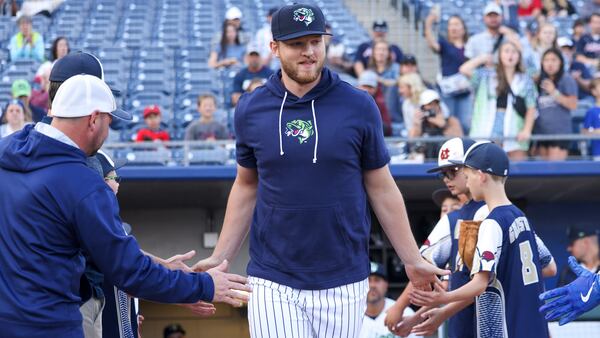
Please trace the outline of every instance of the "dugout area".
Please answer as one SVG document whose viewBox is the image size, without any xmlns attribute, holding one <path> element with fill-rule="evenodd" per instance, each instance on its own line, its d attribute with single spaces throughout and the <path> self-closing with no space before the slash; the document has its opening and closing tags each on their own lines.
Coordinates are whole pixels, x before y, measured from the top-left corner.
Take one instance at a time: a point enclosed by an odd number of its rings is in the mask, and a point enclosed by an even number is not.
<svg viewBox="0 0 600 338">
<path fill-rule="evenodd" d="M 210 254 L 213 248 L 203 248 L 203 238 L 205 233 L 220 231 L 228 195 L 235 176 L 235 168 L 228 166 L 195 166 L 191 167 L 123 167 L 119 173 L 124 179 L 120 187 L 119 198 L 122 220 L 131 224 L 135 235 L 143 249 L 162 257 L 167 257 L 194 249 L 198 252 L 191 263 Z M 524 210 L 533 226 L 552 252 L 557 262 L 559 272 L 565 267 L 567 255 L 566 228 L 571 225 L 592 224 L 600 228 L 598 217 L 598 206 L 600 202 L 600 163 L 579 161 L 562 163 L 542 162 L 526 162 L 514 164 L 507 185 L 508 196 Z M 216 316 L 206 319 L 198 319 L 181 307 L 151 303 L 141 301 L 141 312 L 146 318 L 142 328 L 144 336 L 150 338 L 161 337 L 164 326 L 174 322 L 181 323 L 191 337 L 249 337 L 245 309 L 236 309 L 219 304 Z M 405 198 L 413 232 L 419 243 L 423 241 L 439 217 L 439 211 L 431 200 L 431 193 L 444 185 L 436 176 L 424 173 L 433 165 L 428 164 L 408 165 L 392 165 L 391 170 Z M 390 277 L 390 297 L 395 298 L 405 285 L 406 277 L 401 268 L 401 264 L 385 238 L 375 217 L 373 217 L 372 238 L 381 238 L 384 244 L 371 240 L 370 257 L 386 264 Z M 248 260 L 248 245 L 247 240 L 237 259 L 231 263 L 231 272 L 245 274 L 245 267 Z M 555 287 L 557 277 L 546 280 L 546 288 Z M 600 321 L 600 314 L 592 314 L 591 319 Z"/>
</svg>

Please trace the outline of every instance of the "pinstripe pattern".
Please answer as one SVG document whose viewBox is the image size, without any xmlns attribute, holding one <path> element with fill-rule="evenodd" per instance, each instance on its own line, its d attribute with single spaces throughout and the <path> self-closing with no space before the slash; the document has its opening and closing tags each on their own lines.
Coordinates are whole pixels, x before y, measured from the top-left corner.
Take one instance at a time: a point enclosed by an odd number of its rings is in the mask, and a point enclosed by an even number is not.
<svg viewBox="0 0 600 338">
<path fill-rule="evenodd" d="M 282 337 L 305 338 L 319 338 L 332 337 L 347 338 L 358 337 L 366 308 L 366 297 L 368 290 L 368 279 L 354 283 L 334 288 L 322 290 L 298 290 L 267 280 L 249 276 L 249 282 L 253 289 L 248 306 L 248 317 L 251 338 Z"/>
</svg>

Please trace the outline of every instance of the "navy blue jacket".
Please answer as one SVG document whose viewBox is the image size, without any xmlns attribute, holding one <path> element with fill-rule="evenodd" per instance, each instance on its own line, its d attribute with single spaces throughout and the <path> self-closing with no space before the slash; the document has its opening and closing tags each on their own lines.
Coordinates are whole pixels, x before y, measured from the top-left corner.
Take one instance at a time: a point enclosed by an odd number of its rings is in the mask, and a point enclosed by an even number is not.
<svg viewBox="0 0 600 338">
<path fill-rule="evenodd" d="M 250 260 L 247 271 L 249 275 L 266 279 L 298 289 L 326 289 L 367 279 L 369 272 L 368 241 L 370 230 L 370 213 L 363 181 L 363 171 L 381 168 L 388 163 L 389 157 L 384 140 L 381 118 L 373 98 L 366 92 L 356 89 L 325 68 L 319 83 L 301 99 L 284 89 L 280 73 L 271 76 L 265 86 L 257 88 L 254 92 L 242 95 L 236 109 L 235 116 L 237 162 L 243 167 L 256 168 L 259 177 L 256 203 L 250 233 Z"/>
<path fill-rule="evenodd" d="M 191 303 L 200 300 L 211 301 L 214 291 L 213 279 L 207 274 L 186 274 L 182 272 L 171 272 L 155 264 L 142 253 L 133 237 L 124 234 L 116 197 L 99 175 L 85 165 L 86 155 L 80 150 L 37 132 L 30 124 L 21 131 L 0 140 L 0 247 L 0 335 L 8 337 L 83 337 L 80 311 L 80 279 L 85 265 L 81 250 L 88 252 L 98 267 L 113 284 L 132 295 L 157 302 Z"/>
</svg>

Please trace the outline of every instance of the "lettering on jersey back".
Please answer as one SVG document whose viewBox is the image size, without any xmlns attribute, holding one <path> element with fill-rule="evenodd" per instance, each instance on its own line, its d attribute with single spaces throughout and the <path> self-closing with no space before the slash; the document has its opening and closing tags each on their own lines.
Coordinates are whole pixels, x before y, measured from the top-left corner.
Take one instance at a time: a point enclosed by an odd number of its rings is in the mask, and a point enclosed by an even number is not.
<svg viewBox="0 0 600 338">
<path fill-rule="evenodd" d="M 517 239 L 522 232 L 527 231 L 531 231 L 531 229 L 528 223 L 528 221 L 526 217 L 519 217 L 514 220 L 514 221 L 509 228 L 509 240 L 511 244 Z"/>
</svg>

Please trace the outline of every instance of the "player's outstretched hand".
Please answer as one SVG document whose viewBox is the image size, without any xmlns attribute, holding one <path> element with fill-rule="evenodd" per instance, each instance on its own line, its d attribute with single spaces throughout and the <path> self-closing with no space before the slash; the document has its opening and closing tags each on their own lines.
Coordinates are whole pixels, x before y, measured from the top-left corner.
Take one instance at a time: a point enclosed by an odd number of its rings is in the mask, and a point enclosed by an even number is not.
<svg viewBox="0 0 600 338">
<path fill-rule="evenodd" d="M 213 302 L 220 302 L 229 304 L 236 307 L 241 307 L 243 303 L 247 303 L 249 299 L 248 293 L 252 291 L 251 287 L 247 285 L 247 278 L 234 274 L 228 273 L 228 261 L 224 260 L 222 263 L 215 267 L 206 271 L 212 278 L 214 283 L 214 293 Z"/>
<path fill-rule="evenodd" d="M 184 262 L 191 259 L 197 254 L 194 249 L 184 254 L 179 254 L 169 258 L 165 260 L 164 266 L 171 270 L 179 270 L 190 273 L 194 271 Z"/>
<path fill-rule="evenodd" d="M 441 284 L 441 281 L 437 277 L 437 275 L 449 275 L 451 271 L 441 269 L 429 263 L 421 258 L 417 264 L 411 265 L 405 265 L 406 272 L 415 289 L 424 290 L 431 290 L 431 284 Z"/>
<path fill-rule="evenodd" d="M 551 300 L 539 308 L 540 312 L 546 312 L 545 319 L 550 321 L 560 318 L 559 325 L 563 325 L 571 321 L 600 304 L 600 275 L 591 273 L 579 265 L 574 257 L 570 256 L 568 260 L 570 269 L 579 277 L 576 280 L 565 286 L 542 293 L 539 297 L 542 301 Z"/>
<path fill-rule="evenodd" d="M 188 309 L 189 310 L 196 315 L 200 317 L 208 317 L 213 315 L 216 313 L 216 309 L 214 305 L 210 303 L 199 301 L 199 302 L 192 304 L 178 304 L 181 306 Z"/>
<path fill-rule="evenodd" d="M 192 266 L 192 270 L 195 272 L 205 272 L 217 266 L 222 262 L 216 258 L 212 256 L 211 256 L 199 261 L 194 265 Z"/>
<path fill-rule="evenodd" d="M 410 295 L 410 300 L 412 304 L 419 306 L 437 307 L 437 306 L 448 303 L 447 294 L 446 290 L 439 284 L 435 282 L 433 291 L 424 291 L 416 289 L 413 290 Z"/>
<path fill-rule="evenodd" d="M 427 336 L 434 335 L 441 324 L 444 322 L 445 318 L 443 315 L 443 310 L 440 308 L 433 308 L 421 314 L 421 317 L 426 320 L 415 326 L 412 331 L 413 334 L 421 336 Z"/>
</svg>

